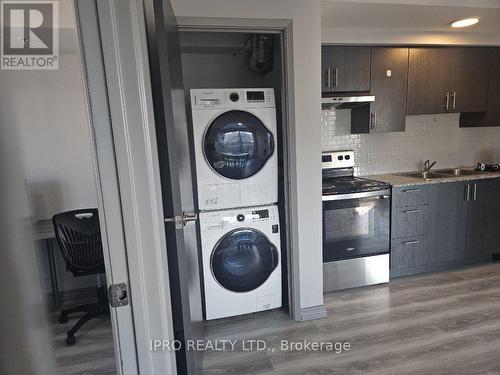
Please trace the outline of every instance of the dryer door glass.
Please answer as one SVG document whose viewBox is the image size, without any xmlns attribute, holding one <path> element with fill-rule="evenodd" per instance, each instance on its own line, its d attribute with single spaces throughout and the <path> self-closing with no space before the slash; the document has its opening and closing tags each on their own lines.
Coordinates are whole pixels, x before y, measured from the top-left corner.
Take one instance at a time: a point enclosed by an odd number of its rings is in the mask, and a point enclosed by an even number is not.
<svg viewBox="0 0 500 375">
<path fill-rule="evenodd" d="M 205 134 L 203 147 L 206 160 L 215 172 L 227 178 L 239 180 L 252 176 L 261 170 L 274 151 L 274 142 L 273 135 L 267 127 L 254 115 L 245 111 L 233 110 L 219 115 L 209 126 Z"/>
<path fill-rule="evenodd" d="M 211 258 L 211 267 L 213 275 L 220 285 L 231 291 L 238 292 L 247 292 L 255 289 L 262 285 L 268 278 L 279 263 L 279 255 L 275 246 L 260 232 L 254 229 L 245 228 L 231 231 L 219 240 L 212 253 Z"/>
</svg>

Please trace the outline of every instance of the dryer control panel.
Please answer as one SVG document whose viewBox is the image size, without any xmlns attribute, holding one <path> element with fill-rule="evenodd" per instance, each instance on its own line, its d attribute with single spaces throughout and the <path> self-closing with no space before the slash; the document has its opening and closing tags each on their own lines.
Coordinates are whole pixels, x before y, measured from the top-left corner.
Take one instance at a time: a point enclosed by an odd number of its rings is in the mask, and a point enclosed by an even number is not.
<svg viewBox="0 0 500 375">
<path fill-rule="evenodd" d="M 270 88 L 251 88 L 246 89 L 237 88 L 233 89 L 194 89 L 190 90 L 191 102 L 192 109 L 215 109 L 238 108 L 244 107 L 251 108 L 275 107 L 274 89 Z"/>
<path fill-rule="evenodd" d="M 245 208 L 221 211 L 207 212 L 200 213 L 201 221 L 200 221 L 202 229 L 213 230 L 233 227 L 252 226 L 252 223 L 256 224 L 259 223 L 265 224 L 266 223 L 277 226 L 279 222 L 278 206 L 262 206 L 264 207 Z"/>
</svg>

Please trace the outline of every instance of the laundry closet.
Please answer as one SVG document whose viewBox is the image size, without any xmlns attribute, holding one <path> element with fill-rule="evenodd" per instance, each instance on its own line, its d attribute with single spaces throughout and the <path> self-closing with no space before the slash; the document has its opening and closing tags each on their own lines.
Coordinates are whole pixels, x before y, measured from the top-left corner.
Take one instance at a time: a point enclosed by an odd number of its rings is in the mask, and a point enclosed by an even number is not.
<svg viewBox="0 0 500 375">
<path fill-rule="evenodd" d="M 189 135 L 191 165 L 194 193 L 199 216 L 199 251 L 198 258 L 204 315 L 205 320 L 222 318 L 278 308 L 288 309 L 289 294 L 287 216 L 287 182 L 286 101 L 284 97 L 285 77 L 282 33 L 221 32 L 205 31 L 180 31 L 180 43 Z"/>
</svg>

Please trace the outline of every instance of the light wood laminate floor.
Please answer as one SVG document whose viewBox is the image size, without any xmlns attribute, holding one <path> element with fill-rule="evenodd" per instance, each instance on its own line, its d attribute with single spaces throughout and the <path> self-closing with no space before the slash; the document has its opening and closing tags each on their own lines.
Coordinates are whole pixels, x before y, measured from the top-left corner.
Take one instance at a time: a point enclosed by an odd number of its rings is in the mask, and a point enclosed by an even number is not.
<svg viewBox="0 0 500 375">
<path fill-rule="evenodd" d="M 52 312 L 51 317 L 53 322 L 52 333 L 52 338 L 56 356 L 55 360 L 57 368 L 57 375 L 107 375 L 116 374 L 114 351 L 111 323 L 109 315 L 104 315 L 88 321 L 76 334 L 77 341 L 75 345 L 68 347 L 65 342 L 66 338 L 66 331 L 70 329 L 78 320 L 83 314 L 73 314 L 68 323 L 62 324 L 58 323 L 59 312 Z M 69 304 L 61 308 L 67 308 L 81 304 L 94 302 L 94 298 Z"/>
<path fill-rule="evenodd" d="M 237 344 L 238 350 L 226 352 L 206 352 L 203 358 L 203 374 L 370 374 L 391 375 L 448 374 L 459 375 L 500 374 L 500 263 L 460 270 L 394 280 L 389 284 L 324 294 L 329 317 L 323 320 L 298 323 L 292 321 L 282 312 L 274 311 L 208 323 L 206 327 L 206 339 L 221 340 L 264 339 L 267 344 L 267 351 L 242 351 L 242 344 Z M 279 351 L 281 339 L 297 341 L 306 339 L 321 342 L 350 342 L 351 350 L 339 354 L 331 352 Z"/>
<path fill-rule="evenodd" d="M 325 294 L 325 301 L 328 311 L 328 319 L 300 323 L 292 321 L 282 311 L 273 311 L 216 321 L 206 322 L 205 340 L 238 340 L 235 351 L 205 352 L 203 356 L 203 374 L 272 374 L 315 374 L 438 375 L 442 374 L 465 375 L 500 374 L 500 263 L 459 270 L 394 280 L 388 284 Z M 65 347 L 65 332 L 75 320 L 63 325 L 54 323 L 53 336 L 57 356 L 58 374 L 115 374 L 112 336 L 109 318 L 105 317 L 88 323 L 82 330 L 74 347 Z M 300 341 L 305 340 L 329 342 L 346 341 L 351 344 L 351 350 L 340 354 L 332 352 L 280 351 L 280 340 Z M 242 339 L 261 339 L 266 341 L 267 349 L 279 349 L 274 351 L 242 351 Z"/>
</svg>

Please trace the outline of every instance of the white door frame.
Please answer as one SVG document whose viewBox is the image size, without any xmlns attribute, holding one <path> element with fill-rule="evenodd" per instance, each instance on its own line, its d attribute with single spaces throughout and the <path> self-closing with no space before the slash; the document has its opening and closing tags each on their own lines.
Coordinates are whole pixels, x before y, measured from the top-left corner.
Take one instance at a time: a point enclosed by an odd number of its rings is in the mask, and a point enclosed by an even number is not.
<svg viewBox="0 0 500 375">
<path fill-rule="evenodd" d="M 147 49 L 147 43 L 142 0 L 75 0 L 78 11 L 77 18 L 79 25 L 87 102 L 99 193 L 99 206 L 108 285 L 126 281 L 129 286 L 129 305 L 111 310 L 118 370 L 120 374 L 176 374 L 175 351 L 152 352 L 149 345 L 152 339 L 174 340 L 163 210 Z"/>
<path fill-rule="evenodd" d="M 283 76 L 282 99 L 283 122 L 287 125 L 283 127 L 283 136 L 281 140 L 283 147 L 285 189 L 285 222 L 281 226 L 286 228 L 287 248 L 288 289 L 289 311 L 290 317 L 298 321 L 323 317 L 323 311 L 308 313 L 300 307 L 300 280 L 298 238 L 298 220 L 296 170 L 295 136 L 295 112 L 290 104 L 294 102 L 293 43 L 292 37 L 293 33 L 293 21 L 285 19 L 251 19 L 227 18 L 181 17 L 177 17 L 179 31 L 214 32 L 278 33 L 282 35 L 283 41 L 283 65 L 284 69 Z"/>
</svg>

